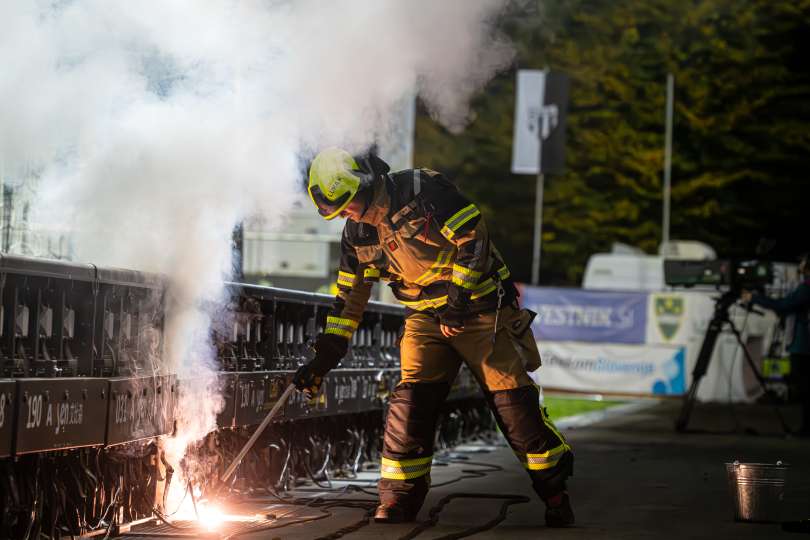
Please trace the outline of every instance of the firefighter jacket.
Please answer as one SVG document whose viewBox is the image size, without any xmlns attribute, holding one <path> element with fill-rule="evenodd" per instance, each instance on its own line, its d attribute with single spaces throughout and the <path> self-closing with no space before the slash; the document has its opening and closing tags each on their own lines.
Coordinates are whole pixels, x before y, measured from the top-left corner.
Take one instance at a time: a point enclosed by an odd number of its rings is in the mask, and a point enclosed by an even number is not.
<svg viewBox="0 0 810 540">
<path fill-rule="evenodd" d="M 437 172 L 426 169 L 413 169 L 379 176 L 373 186 L 369 206 L 359 221 L 347 220 L 342 236 L 340 265 L 337 282 L 338 295 L 327 321 L 325 332 L 350 338 L 359 325 L 374 282 L 382 279 L 388 281 L 397 299 L 411 311 L 424 312 L 438 317 L 444 325 L 460 327 L 466 318 L 497 309 L 499 283 L 504 295 L 502 303 L 512 302 L 517 293 L 505 264 L 490 239 L 479 209 L 461 194 L 453 184 Z"/>
</svg>

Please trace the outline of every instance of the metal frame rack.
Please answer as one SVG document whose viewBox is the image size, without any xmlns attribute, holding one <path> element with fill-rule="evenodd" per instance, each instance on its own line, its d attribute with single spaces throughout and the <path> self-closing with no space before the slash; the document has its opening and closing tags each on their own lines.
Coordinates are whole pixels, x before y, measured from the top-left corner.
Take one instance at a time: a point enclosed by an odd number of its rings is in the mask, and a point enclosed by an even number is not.
<svg viewBox="0 0 810 540">
<path fill-rule="evenodd" d="M 151 516 L 160 503 L 173 473 L 162 455 L 161 439 L 174 431 L 176 398 L 180 381 L 164 362 L 165 281 L 159 276 L 126 270 L 2 255 L 0 262 L 0 501 L 5 510 L 0 519 L 0 538 L 81 535 Z M 217 353 L 225 405 L 217 420 L 219 431 L 213 434 L 222 453 L 260 421 L 291 379 L 296 368 L 311 357 L 310 342 L 322 329 L 333 298 L 323 295 L 228 282 L 229 306 L 211 329 Z M 354 337 L 348 357 L 326 378 L 321 394 L 311 401 L 298 394 L 286 407 L 277 429 L 257 452 L 278 446 L 278 433 L 293 433 L 296 444 L 316 444 L 315 436 L 330 448 L 322 463 L 350 460 L 354 464 L 374 451 L 387 396 L 399 379 L 398 335 L 403 324 L 402 308 L 371 302 Z M 448 412 L 440 439 L 450 442 L 473 430 L 483 398 L 469 371 L 462 370 L 449 398 Z M 260 472 L 276 485 L 289 481 L 291 474 L 300 474 L 285 461 L 284 470 Z M 338 442 L 348 437 L 352 451 L 339 447 Z M 251 467 L 262 467 L 258 456 Z"/>
</svg>

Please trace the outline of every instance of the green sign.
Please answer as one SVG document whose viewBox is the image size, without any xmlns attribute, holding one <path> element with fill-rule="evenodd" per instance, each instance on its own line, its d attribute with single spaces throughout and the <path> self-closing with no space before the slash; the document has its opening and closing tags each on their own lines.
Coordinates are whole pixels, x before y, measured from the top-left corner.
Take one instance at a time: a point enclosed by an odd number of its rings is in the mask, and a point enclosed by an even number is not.
<svg viewBox="0 0 810 540">
<path fill-rule="evenodd" d="M 671 340 L 677 333 L 683 319 L 685 309 L 683 297 L 675 296 L 657 296 L 655 299 L 655 311 L 658 327 L 665 340 Z"/>
</svg>

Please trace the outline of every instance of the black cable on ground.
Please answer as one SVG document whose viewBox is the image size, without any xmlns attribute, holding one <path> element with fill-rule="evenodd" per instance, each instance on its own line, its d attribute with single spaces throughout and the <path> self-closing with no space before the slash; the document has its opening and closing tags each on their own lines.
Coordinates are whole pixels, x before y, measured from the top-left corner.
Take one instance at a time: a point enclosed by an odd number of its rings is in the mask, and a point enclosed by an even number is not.
<svg viewBox="0 0 810 540">
<path fill-rule="evenodd" d="M 369 524 L 378 503 L 377 499 L 344 499 L 317 497 L 305 498 L 285 498 L 265 487 L 272 497 L 281 503 L 288 505 L 315 508 L 325 511 L 329 509 L 339 507 L 360 509 L 365 510 L 363 518 L 326 535 L 317 538 L 321 540 L 334 540 L 356 531 Z M 339 491 L 346 493 L 354 491 L 368 492 L 361 487 L 348 484 L 342 488 L 327 490 L 332 492 Z M 265 529 L 251 529 L 251 532 L 260 531 Z M 369 493 L 376 497 L 376 493 Z"/>
<path fill-rule="evenodd" d="M 336 487 L 325 489 L 299 488 L 293 490 L 294 492 L 311 493 L 321 493 L 325 492 L 330 493 L 347 493 L 351 491 L 355 491 L 370 495 L 377 497 L 378 495 L 376 489 L 369 489 L 357 484 L 353 481 L 341 487 Z M 376 480 L 372 482 L 376 484 Z"/>
<path fill-rule="evenodd" d="M 332 489 L 331 481 L 327 475 L 326 480 L 326 484 L 322 484 L 316 477 L 310 466 L 308 461 L 308 457 L 309 453 L 307 452 L 307 459 L 302 459 L 300 460 L 306 472 L 310 479 L 315 485 L 324 489 Z M 328 456 L 326 461 L 328 464 Z"/>
<path fill-rule="evenodd" d="M 344 536 L 355 532 L 365 526 L 369 525 L 374 514 L 376 506 L 376 503 L 368 509 L 361 520 L 357 521 L 327 535 L 317 537 L 313 540 L 336 540 Z"/>
<path fill-rule="evenodd" d="M 160 511 L 154 506 L 152 506 L 152 511 L 153 515 L 159 519 L 168 526 L 173 529 L 180 530 L 186 530 L 173 524 L 165 514 Z M 149 504 L 145 496 L 142 496 L 144 501 Z"/>
<path fill-rule="evenodd" d="M 454 479 L 437 484 L 432 484 L 431 488 L 443 487 L 449 485 L 468 479 L 482 478 L 491 472 L 500 472 L 504 469 L 498 465 L 464 460 L 451 459 L 443 462 L 448 463 L 470 465 L 484 467 L 484 470 L 478 469 L 461 469 L 462 475 Z"/>
<path fill-rule="evenodd" d="M 439 503 L 431 509 L 429 520 L 417 526 L 401 540 L 412 538 L 436 524 L 440 513 L 445 505 L 455 498 L 504 499 L 499 514 L 495 518 L 481 525 L 469 528 L 463 531 L 442 537 L 448 540 L 452 538 L 463 538 L 491 528 L 504 520 L 509 506 L 530 501 L 528 497 L 519 495 L 475 494 L 467 493 L 453 493 L 441 499 Z M 332 508 L 336 507 L 363 508 L 367 510 L 361 519 L 326 535 L 320 536 L 315 540 L 335 540 L 354 532 L 365 526 L 370 525 L 378 501 L 337 499 L 326 499 L 318 497 L 311 499 L 284 499 L 276 495 L 275 497 L 288 504 L 304 504 L 318 508 Z M 502 467 L 493 464 L 477 462 L 454 458 L 454 459 L 437 460 L 437 464 L 457 464 L 477 466 L 482 469 L 462 469 L 462 475 L 452 480 L 431 486 L 436 487 L 445 486 L 462 480 L 485 477 L 488 473 L 504 471 Z M 352 484 L 349 484 L 339 491 L 355 490 L 370 494 L 377 495 Z"/>
<path fill-rule="evenodd" d="M 365 510 L 363 517 L 357 521 L 326 535 L 320 536 L 315 540 L 335 540 L 356 531 L 369 524 L 377 506 L 377 500 L 353 499 L 322 499 L 311 506 L 321 509 L 328 509 L 341 507 L 359 509 Z"/>
<path fill-rule="evenodd" d="M 445 506 L 451 501 L 458 498 L 475 499 L 495 499 L 504 500 L 496 517 L 486 523 L 440 537 L 433 540 L 453 540 L 463 538 L 492 528 L 506 519 L 508 506 L 530 502 L 531 498 L 521 495 L 513 495 L 507 494 L 503 495 L 480 493 L 453 493 L 444 497 L 430 509 L 428 520 L 419 524 L 397 540 L 411 540 L 426 530 L 438 524 L 439 515 Z"/>
<path fill-rule="evenodd" d="M 378 501 L 374 500 L 350 499 L 327 499 L 319 497 L 308 499 L 295 498 L 287 499 L 275 493 L 271 493 L 273 497 L 285 504 L 301 505 L 324 509 L 337 507 L 360 508 L 367 510 L 364 516 L 359 520 L 326 535 L 320 536 L 315 540 L 335 540 L 352 533 L 370 524 Z M 504 469 L 497 465 L 454 458 L 452 459 L 437 460 L 437 464 L 458 464 L 482 467 L 478 469 L 462 469 L 462 475 L 449 481 L 431 486 L 440 487 L 459 482 L 465 479 L 481 478 L 492 472 L 499 472 Z M 509 498 L 502 507 L 501 512 L 497 518 L 481 526 L 465 530 L 458 539 L 493 527 L 505 519 L 507 506 L 531 500 L 521 496 L 506 496 L 479 494 L 478 498 Z M 350 491 L 358 491 L 378 497 L 377 493 L 352 484 L 348 484 L 341 488 L 326 491 L 346 493 Z M 432 527 L 438 519 L 438 514 L 441 510 L 441 506 L 436 512 L 433 524 L 423 524 L 424 529 L 419 530 L 416 534 L 427 528 Z M 451 494 L 452 499 L 465 494 Z"/>
<path fill-rule="evenodd" d="M 231 540 L 243 536 L 257 533 L 269 530 L 279 529 L 285 527 L 297 524 L 307 523 L 331 517 L 333 514 L 327 510 L 319 508 L 319 510 L 324 514 L 316 516 L 311 516 L 290 521 L 263 526 L 250 528 L 245 530 L 236 532 L 222 538 L 222 540 Z"/>
<path fill-rule="evenodd" d="M 285 505 L 315 508 L 327 513 L 328 515 L 316 517 L 322 519 L 333 514 L 327 510 L 338 507 L 353 508 L 365 510 L 364 516 L 359 520 L 320 538 L 324 540 L 334 540 L 356 531 L 369 524 L 378 503 L 377 500 L 361 499 L 342 499 L 318 497 L 302 498 L 285 498 L 270 488 L 266 487 L 263 489 L 272 497 Z M 304 522 L 304 520 L 280 524 L 276 524 L 265 527 L 253 528 L 233 534 L 225 539 L 235 538 L 238 536 Z M 361 487 L 348 484 L 341 488 L 335 488 L 318 491 L 347 493 L 351 491 L 368 492 Z M 368 493 L 376 497 L 377 493 Z"/>
</svg>

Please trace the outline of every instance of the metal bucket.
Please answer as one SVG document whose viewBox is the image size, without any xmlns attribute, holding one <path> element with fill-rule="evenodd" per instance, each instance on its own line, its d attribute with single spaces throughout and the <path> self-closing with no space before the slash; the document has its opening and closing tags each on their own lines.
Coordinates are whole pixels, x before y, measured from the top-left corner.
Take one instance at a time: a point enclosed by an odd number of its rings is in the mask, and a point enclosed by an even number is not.
<svg viewBox="0 0 810 540">
<path fill-rule="evenodd" d="M 751 522 L 777 522 L 781 520 L 782 503 L 788 466 L 779 461 L 774 464 L 750 463 L 735 462 L 726 464 L 729 486 L 734 506 L 735 520 Z"/>
</svg>

